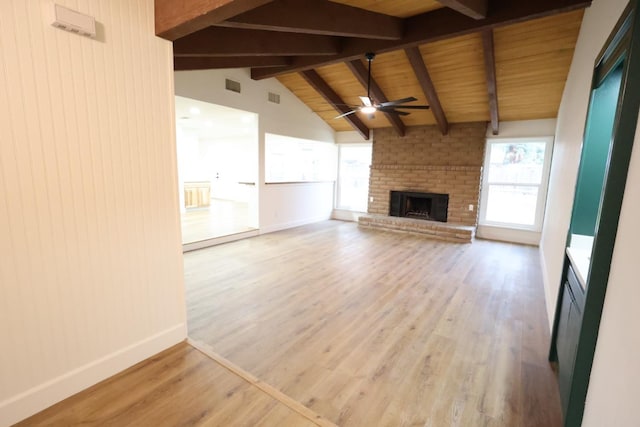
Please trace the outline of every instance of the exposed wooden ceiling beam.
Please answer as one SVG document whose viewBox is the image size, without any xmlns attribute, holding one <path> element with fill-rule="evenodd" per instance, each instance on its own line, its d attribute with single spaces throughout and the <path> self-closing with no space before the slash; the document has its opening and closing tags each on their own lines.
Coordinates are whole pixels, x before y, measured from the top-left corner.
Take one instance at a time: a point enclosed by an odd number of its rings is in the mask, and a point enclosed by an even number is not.
<svg viewBox="0 0 640 427">
<path fill-rule="evenodd" d="M 273 56 L 271 57 L 263 57 L 253 56 L 249 57 L 174 57 L 174 71 L 198 70 L 213 69 L 238 68 L 252 67 L 255 68 L 266 67 L 285 66 L 290 63 L 290 59 L 286 57 Z"/>
<path fill-rule="evenodd" d="M 165 39 L 172 41 L 250 10 L 268 3 L 274 0 L 211 0 L 207 1 L 197 0 L 155 0 L 155 27 L 156 35 Z"/>
<path fill-rule="evenodd" d="M 488 4 L 488 0 L 437 0 L 439 3 L 456 11 L 474 19 L 485 19 L 487 15 Z"/>
<path fill-rule="evenodd" d="M 337 111 L 341 114 L 351 111 L 340 97 L 322 78 L 315 70 L 308 70 L 300 72 L 300 75 Z M 370 130 L 356 114 L 351 114 L 344 117 L 351 125 L 356 130 L 362 135 L 365 140 L 369 139 Z"/>
<path fill-rule="evenodd" d="M 354 38 L 346 39 L 339 54 L 326 57 L 318 57 L 294 58 L 291 66 L 268 69 L 260 69 L 252 70 L 252 78 L 261 79 L 336 63 L 348 61 L 359 58 L 363 53 L 369 51 L 381 53 L 412 47 L 427 43 L 521 22 L 587 7 L 591 4 L 591 0 L 544 0 L 532 1 L 492 0 L 492 7 L 491 12 L 485 20 L 473 20 L 459 13 L 447 8 L 442 8 L 406 19 L 404 36 L 399 40 L 392 41 L 386 40 L 366 40 Z"/>
<path fill-rule="evenodd" d="M 339 52 L 339 39 L 334 37 L 313 35 L 297 35 L 293 36 L 289 34 L 269 31 L 251 30 L 245 30 L 230 28 L 209 27 L 175 41 L 174 46 L 174 56 L 274 56 L 334 55 Z"/>
<path fill-rule="evenodd" d="M 485 64 L 486 80 L 489 98 L 489 102 L 491 122 L 492 131 L 493 135 L 498 135 L 499 131 L 499 115 L 497 91 L 497 86 L 495 60 L 495 55 L 493 35 L 493 30 L 485 30 L 482 34 L 484 57 Z"/>
<path fill-rule="evenodd" d="M 402 19 L 324 0 L 277 0 L 273 2 L 229 19 L 216 25 L 235 28 L 252 29 L 275 31 L 350 37 L 359 37 L 371 39 L 385 39 L 396 40 L 402 38 Z"/>
<path fill-rule="evenodd" d="M 366 90 L 368 81 L 368 71 L 361 60 L 354 60 L 345 63 L 357 79 Z M 385 112 L 384 114 L 387 119 L 400 137 L 404 136 L 406 132 L 406 128 L 399 115 Z M 372 77 L 370 81 L 370 94 L 374 101 L 379 104 L 388 101 L 388 100 L 383 91 Z"/>
<path fill-rule="evenodd" d="M 415 74 L 426 98 L 430 106 L 439 128 L 442 134 L 445 135 L 448 133 L 448 122 L 435 88 L 421 53 L 418 47 L 406 48 L 405 52 Z"/>
</svg>

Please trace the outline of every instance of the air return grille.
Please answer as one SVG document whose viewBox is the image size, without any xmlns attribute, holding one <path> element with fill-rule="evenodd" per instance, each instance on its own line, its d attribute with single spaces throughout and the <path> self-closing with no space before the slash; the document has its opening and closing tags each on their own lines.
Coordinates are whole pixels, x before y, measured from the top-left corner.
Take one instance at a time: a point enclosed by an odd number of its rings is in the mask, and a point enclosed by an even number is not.
<svg viewBox="0 0 640 427">
<path fill-rule="evenodd" d="M 226 90 L 232 91 L 237 93 L 241 93 L 241 85 L 239 82 L 228 79 L 226 79 L 225 82 L 225 86 Z"/>
<path fill-rule="evenodd" d="M 280 104 L 280 95 L 275 93 L 269 92 L 268 95 L 268 101 L 276 104 Z"/>
</svg>

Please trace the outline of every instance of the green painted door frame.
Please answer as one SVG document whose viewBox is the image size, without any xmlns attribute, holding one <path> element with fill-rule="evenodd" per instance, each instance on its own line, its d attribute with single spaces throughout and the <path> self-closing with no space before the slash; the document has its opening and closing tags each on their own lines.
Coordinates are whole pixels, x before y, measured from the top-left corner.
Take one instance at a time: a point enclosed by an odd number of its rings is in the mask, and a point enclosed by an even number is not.
<svg viewBox="0 0 640 427">
<path fill-rule="evenodd" d="M 579 330 L 576 354 L 571 379 L 568 403 L 564 423 L 565 427 L 579 427 L 582 422 L 589 382 L 608 282 L 618 225 L 632 149 L 635 136 L 640 105 L 640 23 L 639 0 L 631 0 L 596 60 L 592 85 L 592 89 L 597 88 L 611 71 L 622 62 L 624 67 L 613 132 L 610 155 L 605 177 L 599 214 L 596 224 L 591 260 L 586 286 L 583 313 Z M 564 278 L 567 273 L 568 261 L 565 256 L 565 265 L 563 269 L 563 280 L 560 286 L 551 343 L 550 360 L 557 361 L 556 340 L 564 287 Z"/>
</svg>

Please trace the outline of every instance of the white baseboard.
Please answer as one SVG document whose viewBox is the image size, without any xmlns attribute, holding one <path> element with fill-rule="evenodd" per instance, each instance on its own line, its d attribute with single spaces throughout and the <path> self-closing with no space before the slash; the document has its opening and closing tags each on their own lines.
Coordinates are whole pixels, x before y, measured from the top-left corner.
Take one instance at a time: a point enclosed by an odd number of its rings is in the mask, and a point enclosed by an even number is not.
<svg viewBox="0 0 640 427">
<path fill-rule="evenodd" d="M 283 223 L 270 225 L 265 227 L 260 227 L 260 234 L 265 234 L 269 233 L 297 227 L 313 223 L 325 221 L 331 219 L 329 213 L 324 215 L 310 218 L 306 218 L 301 220 Z"/>
<path fill-rule="evenodd" d="M 9 426 L 41 411 L 52 405 L 73 395 L 138 363 L 186 339 L 187 335 L 186 324 L 183 323 L 161 332 L 66 373 L 1 402 L 0 403 L 0 426 Z"/>
<path fill-rule="evenodd" d="M 538 246 L 540 241 L 541 233 L 532 231 L 524 230 L 512 229 L 482 225 L 478 225 L 476 233 L 476 237 L 483 239 L 500 241 L 523 244 L 527 245 Z"/>
<path fill-rule="evenodd" d="M 334 209 L 331 218 L 336 220 L 347 221 L 358 222 L 358 218 L 367 213 L 362 212 L 350 211 L 338 209 Z"/>
<path fill-rule="evenodd" d="M 548 320 L 549 325 L 550 333 L 552 333 L 553 325 L 553 318 L 555 315 L 555 307 L 551 303 L 552 300 L 551 295 L 551 289 L 548 275 L 548 271 L 546 263 L 544 251 L 541 244 L 539 248 L 540 264 L 541 270 L 544 289 L 545 299 L 545 304 Z"/>
<path fill-rule="evenodd" d="M 258 236 L 260 233 L 258 229 L 249 231 L 237 233 L 229 235 L 200 241 L 191 243 L 183 244 L 183 253 L 217 245 L 252 237 Z"/>
</svg>

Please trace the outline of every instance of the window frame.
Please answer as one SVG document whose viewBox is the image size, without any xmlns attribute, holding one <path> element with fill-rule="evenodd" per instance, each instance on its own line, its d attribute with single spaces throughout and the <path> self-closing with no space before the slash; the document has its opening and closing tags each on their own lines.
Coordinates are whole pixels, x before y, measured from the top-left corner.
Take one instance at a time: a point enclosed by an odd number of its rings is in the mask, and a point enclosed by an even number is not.
<svg viewBox="0 0 640 427">
<path fill-rule="evenodd" d="M 341 165 L 343 156 L 342 149 L 344 147 L 369 147 L 371 150 L 371 156 L 373 156 L 373 146 L 372 142 L 352 142 L 347 143 L 337 143 L 338 148 L 337 165 L 337 175 L 335 195 L 334 205 L 334 209 L 343 211 L 354 212 L 367 212 L 368 208 L 363 211 L 353 209 L 341 206 L 339 203 L 341 200 L 341 182 L 342 178 L 341 169 Z M 369 160 L 369 181 L 367 185 L 367 201 L 368 203 L 371 173 L 372 157 Z"/>
<path fill-rule="evenodd" d="M 482 175 L 482 183 L 480 197 L 480 207 L 478 225 L 485 226 L 536 232 L 541 232 L 543 227 L 550 172 L 554 141 L 554 137 L 550 136 L 543 136 L 539 137 L 519 137 L 487 138 L 485 146 L 485 152 Z M 511 144 L 534 143 L 539 142 L 545 143 L 545 153 L 543 163 L 542 178 L 540 184 L 505 182 L 501 182 L 489 183 L 489 170 L 492 144 Z M 494 185 L 524 187 L 533 187 L 538 188 L 538 193 L 536 203 L 536 209 L 533 225 L 525 225 L 521 224 L 492 221 L 486 219 L 489 190 L 490 185 Z"/>
<path fill-rule="evenodd" d="M 337 181 L 337 161 L 338 155 L 337 144 L 331 141 L 314 140 L 273 133 L 266 132 L 264 141 L 264 185 L 297 184 L 322 183 L 331 182 L 333 183 Z M 299 150 L 306 151 L 302 146 L 312 147 L 315 149 L 320 147 L 330 149 L 332 158 L 323 166 L 326 168 L 333 168 L 324 176 L 317 176 L 317 170 L 314 170 L 314 175 L 309 178 L 304 178 L 304 170 L 301 174 L 294 177 L 278 178 L 274 178 L 272 171 L 273 167 L 269 144 L 271 143 L 270 138 L 273 138 L 273 142 L 278 143 L 284 142 Z M 298 154 L 295 150 L 290 153 L 285 153 L 285 155 Z M 316 159 L 321 159 L 321 157 L 316 157 Z M 290 159 L 285 160 L 290 161 Z"/>
</svg>

